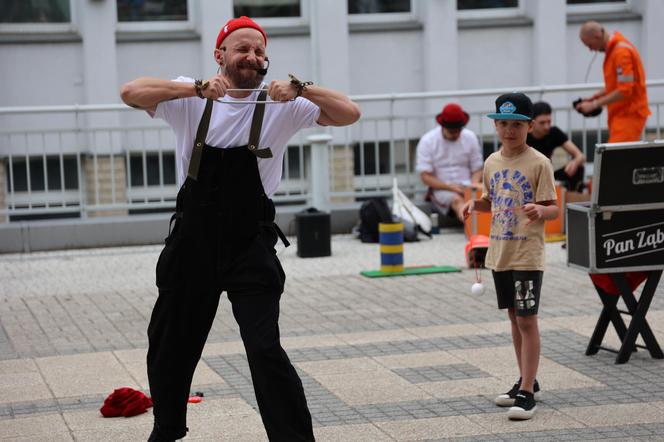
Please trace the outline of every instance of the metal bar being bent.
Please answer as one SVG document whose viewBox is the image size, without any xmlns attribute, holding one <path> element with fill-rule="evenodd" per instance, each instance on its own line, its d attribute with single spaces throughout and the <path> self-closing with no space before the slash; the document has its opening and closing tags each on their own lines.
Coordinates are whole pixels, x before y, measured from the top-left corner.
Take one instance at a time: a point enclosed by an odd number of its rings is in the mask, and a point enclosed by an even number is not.
<svg viewBox="0 0 664 442">
<path fill-rule="evenodd" d="M 213 100 L 219 103 L 228 104 L 257 104 L 261 103 L 268 104 L 285 104 L 289 102 L 296 100 L 294 99 L 289 99 L 291 100 L 279 101 L 273 101 L 269 100 L 263 101 L 245 101 L 235 100 L 231 101 L 221 100 Z"/>
<path fill-rule="evenodd" d="M 264 100 L 266 101 L 244 101 L 236 100 L 238 101 L 224 100 L 214 100 L 220 103 L 229 104 L 256 104 L 260 103 L 271 104 L 282 104 L 290 102 L 295 100 L 294 97 L 293 99 L 280 101 Z M 226 92 L 259 92 L 265 90 L 261 88 L 233 88 L 229 89 L 226 89 Z"/>
</svg>

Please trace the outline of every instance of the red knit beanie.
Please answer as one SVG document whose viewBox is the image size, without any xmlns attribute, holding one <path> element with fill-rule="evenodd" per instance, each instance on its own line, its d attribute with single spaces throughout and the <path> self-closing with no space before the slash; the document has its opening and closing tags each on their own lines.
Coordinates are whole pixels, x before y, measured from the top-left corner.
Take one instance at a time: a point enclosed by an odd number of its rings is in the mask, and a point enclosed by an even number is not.
<svg viewBox="0 0 664 442">
<path fill-rule="evenodd" d="M 241 16 L 241 17 L 229 20 L 221 29 L 218 35 L 216 43 L 216 49 L 219 49 L 224 39 L 235 30 L 243 28 L 252 28 L 258 30 L 262 34 L 265 44 L 267 44 L 267 39 L 266 34 L 262 28 L 255 22 L 247 16 Z"/>
</svg>

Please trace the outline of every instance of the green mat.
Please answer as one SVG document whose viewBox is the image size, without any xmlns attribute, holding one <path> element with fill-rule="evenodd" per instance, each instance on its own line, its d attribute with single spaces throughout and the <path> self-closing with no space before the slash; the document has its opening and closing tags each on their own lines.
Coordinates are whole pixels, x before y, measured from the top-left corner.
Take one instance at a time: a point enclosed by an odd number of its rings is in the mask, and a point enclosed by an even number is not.
<svg viewBox="0 0 664 442">
<path fill-rule="evenodd" d="M 381 272 L 380 270 L 362 271 L 360 273 L 361 275 L 372 278 L 382 277 L 401 276 L 419 275 L 424 274 L 440 273 L 461 272 L 461 269 L 451 266 L 424 266 L 422 267 L 405 267 L 402 272 Z"/>
</svg>

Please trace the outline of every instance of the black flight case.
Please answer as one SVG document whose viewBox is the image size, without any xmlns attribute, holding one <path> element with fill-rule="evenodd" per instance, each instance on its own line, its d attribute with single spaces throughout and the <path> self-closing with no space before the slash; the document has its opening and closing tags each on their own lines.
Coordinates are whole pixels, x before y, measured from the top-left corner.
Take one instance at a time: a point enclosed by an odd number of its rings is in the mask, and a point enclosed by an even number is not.
<svg viewBox="0 0 664 442">
<path fill-rule="evenodd" d="M 662 359 L 664 355 L 646 320 L 646 315 L 664 268 L 664 141 L 598 144 L 595 151 L 594 172 L 590 202 L 568 204 L 566 208 L 567 244 L 567 265 L 591 273 L 608 274 L 619 291 L 619 296 L 605 292 L 601 287 L 595 286 L 604 306 L 586 351 L 587 355 L 595 354 L 600 349 L 617 352 L 616 363 L 625 363 L 638 346 L 647 349 L 653 358 Z M 646 282 L 637 302 L 626 276 L 630 272 L 647 272 Z M 618 351 L 600 346 L 609 324 L 613 324 L 622 342 Z M 619 313 L 625 313 L 633 317 L 627 327 Z M 617 305 L 620 296 L 626 304 L 627 311 L 618 310 Z M 646 346 L 636 345 L 636 339 L 640 334 Z"/>
</svg>

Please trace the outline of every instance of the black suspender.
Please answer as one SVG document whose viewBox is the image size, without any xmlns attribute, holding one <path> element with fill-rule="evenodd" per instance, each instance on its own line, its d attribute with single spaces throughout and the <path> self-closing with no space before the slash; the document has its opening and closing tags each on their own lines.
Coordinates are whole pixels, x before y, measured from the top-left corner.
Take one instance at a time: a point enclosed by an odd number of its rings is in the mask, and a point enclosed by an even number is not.
<svg viewBox="0 0 664 442">
<path fill-rule="evenodd" d="M 188 171 L 188 176 L 195 180 L 197 180 L 203 148 L 208 130 L 211 114 L 213 102 L 212 100 L 208 99 L 201 119 L 198 128 L 190 160 Z"/>
<path fill-rule="evenodd" d="M 197 181 L 203 149 L 209 126 L 213 104 L 213 100 L 207 99 L 205 108 L 198 127 L 188 170 L 188 176 Z M 255 105 L 250 132 L 248 148 L 255 155 L 260 158 L 272 158 L 272 153 L 270 148 L 258 148 L 262 127 L 265 104 L 260 103 Z M 265 101 L 267 94 L 267 90 L 263 89 L 258 96 L 256 101 Z"/>
<path fill-rule="evenodd" d="M 259 158 L 272 158 L 272 153 L 270 148 L 259 149 L 258 146 L 262 127 L 265 104 L 261 103 L 255 105 L 250 133 L 248 148 Z M 267 90 L 263 89 L 257 98 L 257 101 L 265 101 L 267 94 Z"/>
</svg>

